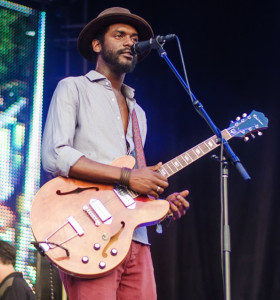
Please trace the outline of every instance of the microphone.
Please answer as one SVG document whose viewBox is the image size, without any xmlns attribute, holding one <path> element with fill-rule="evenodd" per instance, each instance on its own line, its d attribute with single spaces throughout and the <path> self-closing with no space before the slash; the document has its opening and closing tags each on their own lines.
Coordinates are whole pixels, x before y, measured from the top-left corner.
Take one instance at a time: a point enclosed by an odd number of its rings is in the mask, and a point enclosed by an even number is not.
<svg viewBox="0 0 280 300">
<path fill-rule="evenodd" d="M 151 38 L 148 40 L 135 43 L 131 48 L 132 53 L 135 54 L 141 54 L 145 52 L 150 49 L 156 49 L 158 46 L 159 45 L 171 40 L 175 38 L 176 35 L 174 34 L 167 34 L 169 35 L 161 36 L 159 35 L 154 38 Z"/>
</svg>

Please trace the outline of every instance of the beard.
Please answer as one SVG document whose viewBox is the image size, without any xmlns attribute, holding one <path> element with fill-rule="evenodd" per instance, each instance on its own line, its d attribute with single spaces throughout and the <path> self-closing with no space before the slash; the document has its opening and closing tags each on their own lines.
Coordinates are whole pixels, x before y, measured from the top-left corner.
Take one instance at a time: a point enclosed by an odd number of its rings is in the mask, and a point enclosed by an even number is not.
<svg viewBox="0 0 280 300">
<path fill-rule="evenodd" d="M 119 60 L 119 56 L 123 53 L 127 51 L 127 49 L 123 49 L 116 51 L 118 52 L 113 52 L 112 50 L 108 50 L 103 43 L 101 53 L 101 56 L 105 62 L 109 64 L 113 67 L 114 71 L 121 73 L 129 73 L 133 71 L 134 70 L 137 63 L 137 55 L 134 55 L 132 60 L 125 63 L 126 62 L 120 62 Z"/>
</svg>

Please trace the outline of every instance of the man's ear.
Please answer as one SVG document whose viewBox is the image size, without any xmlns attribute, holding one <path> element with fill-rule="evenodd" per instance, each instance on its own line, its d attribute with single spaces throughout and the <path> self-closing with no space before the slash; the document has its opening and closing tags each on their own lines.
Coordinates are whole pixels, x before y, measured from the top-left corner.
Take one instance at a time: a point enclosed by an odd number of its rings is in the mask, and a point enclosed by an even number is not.
<svg viewBox="0 0 280 300">
<path fill-rule="evenodd" d="M 100 53 L 102 48 L 100 41 L 96 39 L 95 38 L 92 42 L 92 48 L 95 53 Z"/>
</svg>

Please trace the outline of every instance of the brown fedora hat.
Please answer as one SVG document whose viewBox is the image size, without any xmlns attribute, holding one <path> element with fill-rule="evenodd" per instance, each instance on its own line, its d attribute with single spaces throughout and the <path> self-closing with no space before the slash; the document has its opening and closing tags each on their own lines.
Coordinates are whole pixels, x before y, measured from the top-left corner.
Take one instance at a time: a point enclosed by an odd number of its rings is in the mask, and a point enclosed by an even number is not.
<svg viewBox="0 0 280 300">
<path fill-rule="evenodd" d="M 79 35 L 78 40 L 78 49 L 81 55 L 86 59 L 90 61 L 94 61 L 94 57 L 91 48 L 91 43 L 92 41 L 100 30 L 105 27 L 113 24 L 120 23 L 128 24 L 132 26 L 138 31 L 139 41 L 147 40 L 154 36 L 153 31 L 151 27 L 146 20 L 136 15 L 131 13 L 128 9 L 119 7 L 113 7 L 107 9 L 103 11 L 94 19 L 87 24 L 82 30 Z M 138 61 L 142 60 L 149 54 L 150 50 L 149 50 L 138 56 Z"/>
</svg>

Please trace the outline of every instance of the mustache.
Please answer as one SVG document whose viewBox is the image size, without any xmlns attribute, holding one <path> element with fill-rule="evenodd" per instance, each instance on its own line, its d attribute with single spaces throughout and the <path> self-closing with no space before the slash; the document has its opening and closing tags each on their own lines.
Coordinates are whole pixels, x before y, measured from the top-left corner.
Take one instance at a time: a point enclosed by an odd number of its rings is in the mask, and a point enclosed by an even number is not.
<svg viewBox="0 0 280 300">
<path fill-rule="evenodd" d="M 117 51 L 117 53 L 118 55 L 126 53 L 128 53 L 133 56 L 133 57 L 137 55 L 138 54 L 133 53 L 131 48 L 123 48 L 125 49 L 121 49 Z"/>
</svg>

